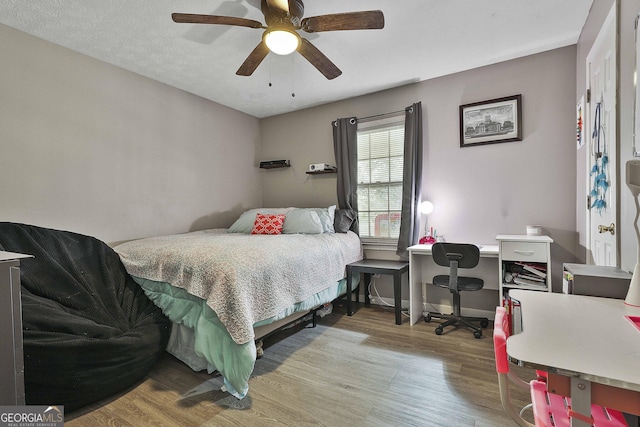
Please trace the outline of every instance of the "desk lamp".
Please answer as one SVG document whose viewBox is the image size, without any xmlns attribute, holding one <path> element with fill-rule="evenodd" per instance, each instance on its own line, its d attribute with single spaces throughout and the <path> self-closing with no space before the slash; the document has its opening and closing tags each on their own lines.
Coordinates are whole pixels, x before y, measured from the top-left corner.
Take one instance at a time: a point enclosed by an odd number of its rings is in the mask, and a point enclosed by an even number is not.
<svg viewBox="0 0 640 427">
<path fill-rule="evenodd" d="M 638 198 L 640 194 L 640 159 L 633 159 L 626 162 L 626 183 L 632 194 L 633 195 L 636 209 L 636 215 L 634 221 L 634 225 L 637 241 L 637 258 L 628 292 L 625 300 L 625 304 L 635 306 L 640 306 L 640 231 L 638 225 L 638 220 L 640 216 L 640 204 Z"/>
<path fill-rule="evenodd" d="M 425 230 L 424 235 L 419 241 L 420 244 L 430 244 L 435 243 L 435 236 L 428 234 L 427 229 L 427 218 L 426 218 L 429 214 L 433 212 L 434 206 L 432 202 L 428 201 L 425 201 L 420 204 L 419 209 L 421 213 L 425 215 Z"/>
</svg>

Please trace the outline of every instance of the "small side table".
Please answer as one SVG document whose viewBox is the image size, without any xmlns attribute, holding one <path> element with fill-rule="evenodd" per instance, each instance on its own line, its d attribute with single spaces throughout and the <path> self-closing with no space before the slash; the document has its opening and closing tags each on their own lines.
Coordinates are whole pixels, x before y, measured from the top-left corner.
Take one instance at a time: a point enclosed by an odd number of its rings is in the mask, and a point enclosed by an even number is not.
<svg viewBox="0 0 640 427">
<path fill-rule="evenodd" d="M 394 291 L 395 323 L 400 326 L 401 322 L 401 278 L 403 273 L 408 273 L 409 267 L 409 262 L 382 260 L 365 259 L 347 265 L 347 312 L 348 316 L 354 315 L 351 309 L 352 295 L 352 273 L 364 273 L 365 295 L 365 304 L 369 305 L 369 298 L 367 290 L 372 274 L 382 274 L 393 275 Z M 356 298 L 356 302 L 360 299 L 357 293 Z"/>
<path fill-rule="evenodd" d="M 0 335 L 4 344 L 0 351 L 0 376 L 3 380 L 0 384 L 0 406 L 6 406 L 25 405 L 24 365 L 23 342 L 22 310 L 21 305 L 20 260 L 24 258 L 29 258 L 33 256 L 22 254 L 0 251 Z"/>
</svg>

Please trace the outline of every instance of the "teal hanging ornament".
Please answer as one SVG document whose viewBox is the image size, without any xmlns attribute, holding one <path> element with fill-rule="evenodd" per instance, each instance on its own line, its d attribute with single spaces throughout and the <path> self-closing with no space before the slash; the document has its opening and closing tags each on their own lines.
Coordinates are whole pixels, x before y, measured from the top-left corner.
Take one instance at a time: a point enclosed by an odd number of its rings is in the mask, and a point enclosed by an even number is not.
<svg viewBox="0 0 640 427">
<path fill-rule="evenodd" d="M 601 116 L 601 103 L 599 102 L 596 106 L 594 117 L 594 129 L 591 137 L 597 142 L 597 149 L 595 153 L 595 160 L 590 172 L 590 176 L 593 177 L 593 185 L 589 195 L 591 199 L 590 209 L 596 209 L 601 216 L 603 210 L 607 208 L 606 199 L 606 194 L 610 184 L 607 176 L 609 159 L 606 148 L 606 136 L 602 133 Z"/>
</svg>

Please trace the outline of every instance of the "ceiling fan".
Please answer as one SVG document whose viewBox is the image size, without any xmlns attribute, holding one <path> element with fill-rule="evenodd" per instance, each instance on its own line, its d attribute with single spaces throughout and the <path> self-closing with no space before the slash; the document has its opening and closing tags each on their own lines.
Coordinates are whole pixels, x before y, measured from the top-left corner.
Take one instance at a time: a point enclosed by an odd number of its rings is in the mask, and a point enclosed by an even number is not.
<svg viewBox="0 0 640 427">
<path fill-rule="evenodd" d="M 242 76 L 249 76 L 253 73 L 270 51 L 282 55 L 291 53 L 296 50 L 328 79 L 333 79 L 342 74 L 341 70 L 308 40 L 299 36 L 296 30 L 302 30 L 308 33 L 343 30 L 380 29 L 384 28 L 384 14 L 378 10 L 330 14 L 316 16 L 302 19 L 304 8 L 302 0 L 261 0 L 261 9 L 265 18 L 266 26 L 256 20 L 227 16 L 172 13 L 172 20 L 177 23 L 216 24 L 248 27 L 250 28 L 265 29 L 262 40 L 249 55 L 235 74 Z"/>
</svg>

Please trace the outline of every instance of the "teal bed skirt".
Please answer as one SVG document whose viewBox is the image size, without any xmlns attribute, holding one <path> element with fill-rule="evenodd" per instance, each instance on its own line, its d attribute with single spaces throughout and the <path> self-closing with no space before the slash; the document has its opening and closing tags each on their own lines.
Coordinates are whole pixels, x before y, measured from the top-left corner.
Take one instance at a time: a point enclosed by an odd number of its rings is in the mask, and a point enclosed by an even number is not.
<svg viewBox="0 0 640 427">
<path fill-rule="evenodd" d="M 134 280 L 142 287 L 147 295 L 163 312 L 173 322 L 193 330 L 194 336 L 194 353 L 206 360 L 209 372 L 218 371 L 224 379 L 224 390 L 240 399 L 245 397 L 249 388 L 248 384 L 256 359 L 256 348 L 254 340 L 238 345 L 231 337 L 212 309 L 200 298 L 190 294 L 182 288 L 175 287 L 167 283 L 154 281 L 134 276 Z M 289 307 L 276 316 L 254 323 L 254 328 L 275 322 L 298 312 L 308 311 L 319 307 L 346 293 L 346 279 L 342 279 L 324 290 L 315 294 L 308 298 Z M 353 288 L 359 283 L 359 275 L 353 275 Z"/>
</svg>

